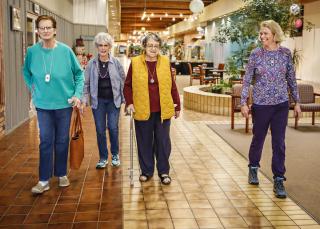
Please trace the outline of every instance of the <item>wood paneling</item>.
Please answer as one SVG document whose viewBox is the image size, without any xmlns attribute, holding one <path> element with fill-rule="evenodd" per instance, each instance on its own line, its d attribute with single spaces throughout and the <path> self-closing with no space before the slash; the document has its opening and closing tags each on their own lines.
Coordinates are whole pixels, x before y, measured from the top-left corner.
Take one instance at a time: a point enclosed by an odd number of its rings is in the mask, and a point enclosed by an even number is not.
<svg viewBox="0 0 320 229">
<path fill-rule="evenodd" d="M 3 25 L 2 23 L 3 21 L 2 16 L 3 18 L 2 11 L 1 9 L 0 11 L 0 138 L 4 135 L 5 125 L 4 105 L 4 73 L 3 54 Z M 2 5 L 3 3 L 1 0 L 0 5 L 2 9 L 3 7 Z"/>
<path fill-rule="evenodd" d="M 187 16 L 193 14 L 189 9 L 190 0 L 126 0 L 121 0 L 121 33 L 131 33 L 135 30 L 139 30 L 143 27 L 150 31 L 162 31 L 169 26 L 170 26 L 183 20 Z M 152 13 L 155 14 L 154 17 L 150 17 L 151 21 L 145 21 L 147 20 L 141 21 L 141 17 L 145 9 L 148 16 Z M 206 6 L 216 1 L 217 0 L 202 0 Z M 164 17 L 166 12 L 168 14 L 168 18 Z M 183 17 L 180 17 L 180 14 L 183 14 Z M 171 20 L 175 17 L 175 21 Z M 159 20 L 161 16 L 162 20 Z"/>
</svg>

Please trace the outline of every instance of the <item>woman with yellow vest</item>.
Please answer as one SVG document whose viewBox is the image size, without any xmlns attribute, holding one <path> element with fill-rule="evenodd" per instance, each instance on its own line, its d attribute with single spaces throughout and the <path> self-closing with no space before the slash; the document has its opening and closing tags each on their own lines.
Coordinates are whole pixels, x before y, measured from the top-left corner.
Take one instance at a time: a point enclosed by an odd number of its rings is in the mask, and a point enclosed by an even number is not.
<svg viewBox="0 0 320 229">
<path fill-rule="evenodd" d="M 165 56 L 159 54 L 160 47 L 162 42 L 158 35 L 154 33 L 148 33 L 143 40 L 142 44 L 145 49 L 144 54 L 132 58 L 131 64 L 129 68 L 124 87 L 124 95 L 128 111 L 133 113 L 135 124 L 136 135 L 139 161 L 141 172 L 139 179 L 142 182 L 146 182 L 152 177 L 154 172 L 155 158 L 159 177 L 162 184 L 168 185 L 172 182 L 169 173 L 170 168 L 169 161 L 169 157 L 171 152 L 170 129 L 170 117 L 178 118 L 180 113 L 180 102 L 178 90 L 172 76 L 169 59 Z"/>
</svg>

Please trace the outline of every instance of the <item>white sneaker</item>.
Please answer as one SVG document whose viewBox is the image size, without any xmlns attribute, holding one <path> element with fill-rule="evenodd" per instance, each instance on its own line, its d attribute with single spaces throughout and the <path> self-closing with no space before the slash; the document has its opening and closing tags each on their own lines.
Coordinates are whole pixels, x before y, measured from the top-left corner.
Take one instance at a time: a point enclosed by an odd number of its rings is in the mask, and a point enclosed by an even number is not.
<svg viewBox="0 0 320 229">
<path fill-rule="evenodd" d="M 114 167 L 120 166 L 120 162 L 119 155 L 115 155 L 114 157 L 112 154 L 112 166 L 116 166 Z"/>
<path fill-rule="evenodd" d="M 39 181 L 36 186 L 32 187 L 31 192 L 34 194 L 41 194 L 46 191 L 50 189 L 49 184 L 48 182 L 47 184 L 43 186 Z"/>
<path fill-rule="evenodd" d="M 66 187 L 70 185 L 70 184 L 69 180 L 67 176 L 62 176 L 64 177 L 59 177 L 59 186 L 62 187 Z"/>
<path fill-rule="evenodd" d="M 108 163 L 108 161 L 106 160 L 99 160 L 97 164 L 96 165 L 96 169 L 102 169 L 106 167 Z"/>
</svg>

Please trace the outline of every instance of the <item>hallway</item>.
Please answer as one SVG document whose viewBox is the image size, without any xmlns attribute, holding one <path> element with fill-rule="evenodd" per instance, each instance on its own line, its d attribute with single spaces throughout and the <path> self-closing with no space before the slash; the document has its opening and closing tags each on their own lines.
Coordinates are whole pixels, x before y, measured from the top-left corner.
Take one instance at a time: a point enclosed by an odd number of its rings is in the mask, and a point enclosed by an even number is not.
<svg viewBox="0 0 320 229">
<path fill-rule="evenodd" d="M 95 164 L 98 158 L 94 127 L 91 113 L 88 109 L 84 116 L 85 146 L 85 158 L 79 171 L 70 171 L 69 176 L 72 185 L 63 189 L 58 187 L 56 178 L 52 180 L 50 184 L 51 189 L 41 196 L 33 196 L 29 190 L 37 182 L 38 159 L 38 133 L 36 119 L 28 121 L 10 134 L 0 140 L 0 216 L 0 228 L 123 228 L 128 229 L 161 228 L 165 229 L 230 228 L 320 228 L 316 222 L 289 198 L 283 200 L 274 198 L 271 182 L 262 175 L 259 188 L 247 184 L 247 161 L 206 126 L 212 123 L 228 123 L 225 118 L 188 111 L 184 111 L 181 118 L 172 121 L 171 135 L 172 139 L 171 174 L 173 181 L 170 186 L 164 186 L 160 184 L 156 176 L 142 186 L 138 180 L 139 171 L 136 156 L 134 162 L 134 187 L 130 187 L 129 178 L 129 117 L 121 115 L 120 128 L 121 155 L 122 165 L 118 168 L 109 167 L 105 170 L 95 170 Z"/>
</svg>

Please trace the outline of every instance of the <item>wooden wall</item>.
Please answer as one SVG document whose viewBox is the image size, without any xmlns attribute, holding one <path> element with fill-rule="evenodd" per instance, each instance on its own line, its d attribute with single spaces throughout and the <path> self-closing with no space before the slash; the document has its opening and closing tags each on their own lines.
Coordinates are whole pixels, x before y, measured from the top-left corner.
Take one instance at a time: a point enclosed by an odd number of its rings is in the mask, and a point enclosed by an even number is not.
<svg viewBox="0 0 320 229">
<path fill-rule="evenodd" d="M 95 25 L 89 25 L 79 24 L 75 24 L 74 27 L 74 38 L 79 38 L 81 34 L 81 36 L 84 38 L 84 44 L 86 48 L 86 53 L 96 54 L 96 48 L 95 48 L 93 43 L 93 39 L 96 34 L 100 32 L 107 32 L 107 30 L 105 26 Z"/>
<path fill-rule="evenodd" d="M 3 22 L 2 16 L 2 12 L 0 9 L 0 138 L 4 135 L 5 127 L 4 106 L 5 103 L 4 98 L 4 73 L 3 54 L 3 25 L 2 20 Z M 2 3 L 0 3 L 1 8 L 2 7 Z"/>
<path fill-rule="evenodd" d="M 4 67 L 5 102 L 5 127 L 7 132 L 20 124 L 29 118 L 29 98 L 27 89 L 22 76 L 23 54 L 23 43 L 24 37 L 25 23 L 26 14 L 25 10 L 26 2 L 22 0 L 2 0 L 3 27 L 3 37 L 4 47 L 3 51 Z M 10 27 L 10 12 L 11 6 L 21 9 L 21 21 L 22 31 L 12 31 Z"/>
</svg>

